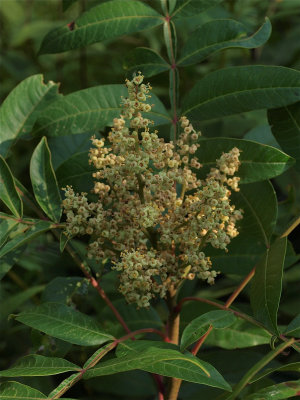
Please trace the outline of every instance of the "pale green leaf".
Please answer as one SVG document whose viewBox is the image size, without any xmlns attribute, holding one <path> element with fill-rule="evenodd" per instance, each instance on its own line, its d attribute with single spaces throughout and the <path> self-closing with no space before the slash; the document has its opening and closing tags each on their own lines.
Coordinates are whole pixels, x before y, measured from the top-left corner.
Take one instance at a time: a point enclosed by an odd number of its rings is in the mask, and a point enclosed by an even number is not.
<svg viewBox="0 0 300 400">
<path fill-rule="evenodd" d="M 246 49 L 256 48 L 263 45 L 269 38 L 271 33 L 271 24 L 268 18 L 265 22 L 253 35 L 247 37 L 246 34 L 247 29 L 244 25 L 236 21 L 230 19 L 226 20 L 213 20 L 201 26 L 200 28 L 193 32 L 193 40 L 188 40 L 182 50 L 180 60 L 176 63 L 180 66 L 185 66 L 201 62 L 210 55 L 220 50 L 231 48 L 248 48 Z"/>
<path fill-rule="evenodd" d="M 9 382 L 5 382 L 0 385 L 0 396 L 1 400 L 37 400 L 45 399 L 48 397 L 36 389 L 35 389 L 26 385 L 22 384 L 18 382 L 8 381 Z"/>
<path fill-rule="evenodd" d="M 111 335 L 104 333 L 100 324 L 93 318 L 73 309 L 63 304 L 57 303 L 45 303 L 37 307 L 19 314 L 16 319 L 24 324 L 41 331 L 49 335 L 66 341 L 75 344 L 89 346 L 98 345 L 114 339 Z"/>
<path fill-rule="evenodd" d="M 19 194 L 14 183 L 14 179 L 9 167 L 2 156 L 0 154 L 0 198 L 6 205 L 16 217 L 21 217 L 23 213 L 23 204 Z"/>
<path fill-rule="evenodd" d="M 40 73 L 39 75 L 34 75 L 24 80 L 10 93 L 3 103 L 0 109 L 0 124 L 1 128 L 0 135 L 0 154 L 5 157 L 16 139 L 30 132 L 40 111 L 46 106 L 48 102 L 58 96 L 58 85 L 51 81 L 46 84 L 43 81 L 43 77 Z"/>
<path fill-rule="evenodd" d="M 153 9 L 147 5 L 141 2 L 133 0 L 115 0 L 102 3 L 85 12 L 69 25 L 64 26 L 49 32 L 43 40 L 39 54 L 53 53 L 57 53 L 85 46 L 90 44 L 117 37 L 122 35 L 140 31 L 162 24 L 164 18 Z"/>
<path fill-rule="evenodd" d="M 44 376 L 55 375 L 66 372 L 73 371 L 79 371 L 82 369 L 74 364 L 68 361 L 61 358 L 51 357 L 46 357 L 39 355 L 28 355 L 20 360 L 10 368 L 6 370 L 0 371 L 0 376 L 5 377 L 33 376 Z"/>
<path fill-rule="evenodd" d="M 33 153 L 30 163 L 30 175 L 35 198 L 48 217 L 55 222 L 59 222 L 62 213 L 60 192 L 58 186 L 56 178 L 51 161 L 51 154 L 48 146 L 46 137 L 43 137 Z"/>
<path fill-rule="evenodd" d="M 300 71 L 284 67 L 272 66 L 258 66 L 247 66 L 231 67 L 215 71 L 202 78 L 184 98 L 182 108 L 182 115 L 185 115 L 193 121 L 203 121 L 254 110 L 281 107 L 297 102 L 300 98 Z"/>
<path fill-rule="evenodd" d="M 238 319 L 235 323 L 228 327 L 224 329 L 213 329 L 209 335 L 206 341 L 208 345 L 220 347 L 224 349 L 237 349 L 251 347 L 270 343 L 271 335 L 263 329 L 253 325 L 242 319 Z"/>
<path fill-rule="evenodd" d="M 0 253 L 0 258 L 12 251 L 25 244 L 37 236 L 46 231 L 52 228 L 52 223 L 47 221 L 39 221 L 28 226 L 27 230 L 21 235 L 16 235 L 13 239 L 9 241 L 1 248 Z"/>
<path fill-rule="evenodd" d="M 232 312 L 223 310 L 217 310 L 215 311 L 211 311 L 200 316 L 189 323 L 183 332 L 181 339 L 181 349 L 184 349 L 199 339 L 208 329 L 211 324 L 215 329 L 221 329 L 226 328 L 234 323 L 236 319 L 235 315 Z"/>
</svg>

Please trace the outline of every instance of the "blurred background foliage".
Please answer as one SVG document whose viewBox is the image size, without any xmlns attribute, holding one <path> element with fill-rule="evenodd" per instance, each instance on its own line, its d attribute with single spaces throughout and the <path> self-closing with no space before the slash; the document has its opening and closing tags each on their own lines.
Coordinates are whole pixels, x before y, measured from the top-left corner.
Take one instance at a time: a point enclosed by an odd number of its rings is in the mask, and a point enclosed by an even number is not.
<svg viewBox="0 0 300 400">
<path fill-rule="evenodd" d="M 102 2 L 101 0 L 0 0 L 1 58 L 0 71 L 1 79 L 0 94 L 1 102 L 20 81 L 33 74 L 42 73 L 46 80 L 60 81 L 60 91 L 65 94 L 97 85 L 122 83 L 127 73 L 124 67 L 124 56 L 136 47 L 145 46 L 154 49 L 167 58 L 161 27 L 131 35 L 91 45 L 86 48 L 58 54 L 37 56 L 43 37 L 52 29 L 70 22 L 84 11 Z M 16 264 L 14 270 L 9 272 L 2 281 L 0 294 L 2 338 L 0 342 L 0 369 L 6 368 L 20 356 L 35 352 L 42 354 L 62 357 L 72 349 L 70 361 L 83 362 L 87 356 L 80 347 L 72 346 L 33 330 L 30 335 L 24 333 L 27 327 L 7 319 L 8 314 L 20 311 L 24 306 L 40 302 L 40 292 L 47 301 L 65 301 L 69 304 L 74 304 L 83 312 L 96 312 L 106 327 L 114 327 L 115 323 L 104 304 L 88 286 L 69 257 L 59 252 L 59 245 L 49 233 L 32 241 Z M 245 24 L 250 34 L 256 31 L 268 15 L 273 28 L 271 39 L 262 47 L 254 50 L 232 49 L 221 51 L 201 63 L 180 69 L 180 95 L 185 94 L 198 80 L 209 72 L 228 66 L 257 64 L 280 65 L 300 70 L 300 0 L 226 0 L 223 4 L 187 20 L 182 19 L 177 21 L 178 43 L 179 49 L 191 36 L 193 31 L 205 22 L 218 18 L 232 18 Z M 222 136 L 244 138 L 279 147 L 270 129 L 266 111 L 256 111 L 207 122 L 199 127 L 205 137 Z M 132 392 L 129 398 L 143 398 L 146 392 L 150 397 L 155 387 L 147 373 L 134 371 L 129 373 L 110 376 L 80 384 L 68 393 L 69 397 L 81 394 L 81 398 L 92 398 L 113 399 L 124 393 L 124 387 L 131 386 Z M 285 325 L 299 310 L 299 286 L 300 274 L 297 254 L 300 250 L 299 229 L 290 236 L 287 269 L 284 279 L 280 323 Z M 278 178 L 272 179 L 279 201 L 279 213 L 277 233 L 282 232 L 291 217 L 300 214 L 300 173 L 293 167 Z M 238 349 L 234 354 L 225 349 L 218 350 L 215 365 L 229 382 L 235 381 L 268 350 L 263 344 L 268 342 L 269 338 L 260 338 L 262 345 L 251 349 L 249 342 L 245 342 L 243 353 Z M 29 159 L 39 139 L 29 141 L 23 138 L 13 149 L 8 161 L 15 175 L 25 186 L 30 187 L 28 169 Z M 193 289 L 198 295 L 222 300 L 231 293 L 241 276 L 230 275 L 219 280 L 212 289 L 201 283 L 190 282 L 184 287 L 182 297 Z M 116 277 L 113 272 L 103 276 L 102 285 L 112 299 L 119 301 L 119 313 L 131 313 L 133 329 L 138 329 L 135 325 L 134 307 L 125 307 L 124 302 L 116 291 Z M 150 79 L 155 92 L 169 109 L 168 72 L 164 72 Z M 59 383 L 61 377 L 19 379 L 24 383 L 46 392 L 51 390 L 54 382 Z M 187 305 L 184 309 L 183 321 L 189 321 L 199 314 L 210 310 L 210 306 L 199 304 Z M 183 385 L 182 398 L 199 400 L 198 385 Z M 246 303 L 248 288 L 236 304 L 242 310 L 248 313 L 249 307 Z M 208 399 L 216 398 L 217 391 L 210 388 L 202 389 L 201 395 Z M 155 320 L 157 313 L 163 317 L 166 312 L 160 304 L 151 319 Z M 152 7 L 160 9 L 160 0 L 148 0 Z M 58 280 L 69 276 L 68 288 Z M 92 266 L 99 272 L 105 265 Z M 228 368 L 228 356 L 232 362 L 232 368 Z M 84 144 L 86 150 L 89 146 L 88 139 Z M 253 341 L 258 340 L 253 333 Z M 293 355 L 288 362 L 293 362 Z"/>
</svg>

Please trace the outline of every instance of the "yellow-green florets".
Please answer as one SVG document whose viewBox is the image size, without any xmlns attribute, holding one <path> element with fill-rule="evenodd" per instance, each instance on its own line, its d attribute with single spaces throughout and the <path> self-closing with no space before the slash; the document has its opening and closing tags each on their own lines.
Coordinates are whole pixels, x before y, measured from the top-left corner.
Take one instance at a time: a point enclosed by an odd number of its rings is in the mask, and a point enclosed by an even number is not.
<svg viewBox="0 0 300 400">
<path fill-rule="evenodd" d="M 80 235 L 91 235 L 88 247 L 88 257 L 98 260 L 108 256 L 112 261 L 114 269 L 120 272 L 120 290 L 129 303 L 135 303 L 140 307 L 148 307 L 151 299 L 157 295 L 164 298 L 169 290 L 175 290 L 184 279 L 194 279 L 196 276 L 212 284 L 217 274 L 212 268 L 211 260 L 204 252 L 207 245 L 227 251 L 227 246 L 238 233 L 235 223 L 242 218 L 242 211 L 236 209 L 230 202 L 231 190 L 238 191 L 239 177 L 233 177 L 239 166 L 239 149 L 233 148 L 230 152 L 222 154 L 204 181 L 198 178 L 195 171 L 202 167 L 196 153 L 199 146 L 198 139 L 201 133 L 195 131 L 189 120 L 185 116 L 180 119 L 182 132 L 176 143 L 166 142 L 158 136 L 158 131 L 150 131 L 151 120 L 143 115 L 151 111 L 152 106 L 146 103 L 151 89 L 150 85 L 143 83 L 143 76 L 139 73 L 130 81 L 126 81 L 128 97 L 122 99 L 123 111 L 119 118 L 115 118 L 107 140 L 92 138 L 93 146 L 90 150 L 90 162 L 95 168 L 93 175 L 95 182 L 93 192 L 100 198 L 97 202 L 89 203 L 85 194 L 75 194 L 71 186 L 65 189 L 66 197 L 62 204 L 67 218 L 66 232 L 69 236 Z"/>
</svg>

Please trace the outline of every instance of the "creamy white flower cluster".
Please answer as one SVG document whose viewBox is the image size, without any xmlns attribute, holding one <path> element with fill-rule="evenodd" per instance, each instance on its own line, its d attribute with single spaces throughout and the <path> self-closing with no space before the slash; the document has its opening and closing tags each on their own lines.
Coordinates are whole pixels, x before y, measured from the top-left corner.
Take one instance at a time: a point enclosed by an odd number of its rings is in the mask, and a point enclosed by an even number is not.
<svg viewBox="0 0 300 400">
<path fill-rule="evenodd" d="M 242 216 L 242 212 L 230 204 L 230 189 L 237 191 L 239 178 L 233 177 L 239 166 L 239 150 L 235 147 L 228 153 L 223 153 L 216 163 L 217 168 L 213 168 L 204 180 L 198 179 L 195 172 L 201 165 L 196 155 L 199 135 L 185 116 L 180 119 L 182 131 L 176 143 L 165 141 L 157 135 L 157 131 L 150 132 L 151 121 L 142 115 L 151 111 L 152 106 L 147 103 L 151 86 L 143 83 L 143 76 L 139 73 L 130 81 L 126 81 L 129 96 L 122 100 L 123 111 L 119 118 L 115 118 L 107 140 L 92 138 L 93 146 L 90 151 L 90 163 L 94 165 L 96 172 L 92 175 L 96 180 L 93 191 L 100 197 L 96 203 L 89 203 L 85 193 L 75 194 L 71 186 L 65 189 L 66 197 L 62 204 L 67 217 L 66 232 L 70 236 L 87 234 L 91 236 L 88 248 L 88 257 L 98 260 L 108 256 L 112 261 L 115 269 L 120 272 L 120 289 L 129 303 L 135 303 L 140 307 L 148 307 L 151 299 L 157 295 L 164 299 L 169 290 L 175 290 L 184 279 L 193 279 L 197 276 L 211 284 L 218 273 L 212 269 L 211 261 L 202 250 L 208 245 L 227 251 L 227 246 L 238 233 L 235 224 Z"/>
</svg>

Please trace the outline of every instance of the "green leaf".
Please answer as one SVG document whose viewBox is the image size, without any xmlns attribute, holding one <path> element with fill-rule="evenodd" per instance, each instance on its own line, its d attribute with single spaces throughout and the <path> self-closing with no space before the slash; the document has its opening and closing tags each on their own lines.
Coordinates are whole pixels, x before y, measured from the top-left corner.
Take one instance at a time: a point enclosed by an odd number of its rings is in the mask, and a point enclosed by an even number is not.
<svg viewBox="0 0 300 400">
<path fill-rule="evenodd" d="M 105 85 L 86 89 L 72 93 L 59 100 L 54 102 L 40 115 L 35 129 L 34 134 L 38 135 L 42 133 L 51 136 L 55 136 L 76 134 L 103 129 L 106 126 L 112 126 L 113 119 L 121 113 L 121 97 L 128 97 L 128 91 L 124 85 Z M 143 114 L 154 121 L 156 125 L 170 123 L 171 119 L 168 114 L 164 106 L 156 96 L 152 94 L 151 101 L 154 106 L 150 112 Z"/>
<path fill-rule="evenodd" d="M 60 252 L 63 252 L 69 240 L 69 237 L 65 234 L 66 233 L 62 231 L 60 235 Z"/>
<path fill-rule="evenodd" d="M 176 5 L 176 7 L 172 15 L 172 19 L 174 17 L 178 18 L 194 16 L 195 15 L 205 11 L 210 8 L 215 6 L 221 3 L 224 0 L 177 0 Z"/>
<path fill-rule="evenodd" d="M 270 243 L 270 239 L 275 227 L 277 216 L 277 198 L 272 184 L 268 181 L 263 181 L 244 185 L 240 185 L 240 192 L 232 192 L 231 199 L 236 208 L 244 210 L 243 218 L 237 225 L 239 234 L 228 246 L 228 254 L 218 249 L 207 248 L 207 253 L 211 258 L 213 263 L 214 269 L 219 270 L 225 273 L 230 273 L 244 275 L 248 273 L 264 254 Z"/>
<path fill-rule="evenodd" d="M 86 46 L 90 44 L 117 37 L 122 35 L 140 31 L 162 24 L 164 18 L 153 9 L 147 5 L 135 0 L 116 0 L 103 3 L 92 8 L 83 14 L 70 24 L 59 28 L 49 32 L 43 40 L 39 54 L 57 53 Z"/>
<path fill-rule="evenodd" d="M 16 217 L 21 217 L 23 213 L 23 204 L 21 199 L 16 189 L 13 176 L 9 167 L 2 156 L 0 154 L 0 183 L 1 185 L 0 198 L 6 205 Z"/>
<path fill-rule="evenodd" d="M 22 254 L 26 245 L 24 246 L 20 247 L 6 255 L 1 257 L 0 261 L 0 280 L 4 279 L 3 278 L 17 262 Z"/>
<path fill-rule="evenodd" d="M 289 372 L 296 372 L 300 373 L 300 362 L 296 362 L 277 367 L 265 369 L 262 373 L 255 375 L 254 378 L 251 379 L 249 383 L 252 383 L 257 381 L 264 377 L 273 373 L 274 372 L 288 371 Z"/>
<path fill-rule="evenodd" d="M 284 151 L 296 159 L 296 167 L 300 172 L 300 101 L 298 103 L 278 109 L 270 110 L 268 112 L 268 119 L 271 126 L 272 132 L 278 142 Z"/>
<path fill-rule="evenodd" d="M 154 76 L 169 69 L 170 65 L 155 51 L 149 48 L 143 47 L 137 47 L 126 55 L 124 60 L 123 65 L 124 70 L 126 70 L 128 75 L 131 75 L 135 72 L 141 71 L 145 77 L 149 77 Z"/>
<path fill-rule="evenodd" d="M 277 321 L 277 314 L 281 295 L 283 270 L 285 256 L 287 243 L 287 237 L 282 238 L 278 238 L 266 252 L 262 259 L 256 267 L 255 275 L 252 282 L 250 299 L 255 318 L 262 322 L 266 327 L 275 333 L 278 334 Z"/>
<path fill-rule="evenodd" d="M 55 277 L 52 281 L 48 283 L 45 289 L 42 294 L 42 302 L 51 302 L 67 304 L 72 304 L 72 297 L 77 294 L 83 294 L 87 292 L 87 283 L 84 277 Z"/>
<path fill-rule="evenodd" d="M 42 376 L 55 375 L 66 372 L 73 371 L 79 371 L 82 369 L 74 364 L 68 361 L 61 358 L 51 357 L 46 357 L 39 355 L 28 355 L 18 361 L 15 365 L 10 368 L 6 370 L 0 371 L 0 376 L 5 377 L 33 376 Z"/>
<path fill-rule="evenodd" d="M 210 386 L 217 387 L 230 391 L 231 388 L 213 366 L 200 360 L 196 357 L 189 354 L 183 354 L 178 351 L 170 349 L 165 349 L 150 347 L 140 353 L 133 353 L 126 356 L 113 359 L 99 364 L 95 367 L 87 371 L 84 375 L 84 379 L 88 379 L 97 376 L 108 375 L 119 372 L 139 369 L 153 373 L 185 380 Z"/>
<path fill-rule="evenodd" d="M 0 258 L 12 251 L 23 245 L 33 239 L 37 236 L 53 227 L 52 223 L 47 221 L 40 221 L 36 220 L 34 221 L 39 221 L 30 225 L 28 225 L 28 227 L 26 231 L 22 234 L 15 237 L 3 246 L 0 251 Z"/>
<path fill-rule="evenodd" d="M 240 67 L 231 67 L 219 70 L 211 73 L 202 78 L 185 97 L 182 108 L 182 115 L 185 115 L 193 121 L 203 121 L 249 111 L 254 110 L 279 107 L 291 104 L 300 100 L 300 71 L 284 67 L 270 66 L 242 66 Z"/>
<path fill-rule="evenodd" d="M 3 319 L 7 318 L 8 315 L 18 310 L 22 304 L 29 300 L 32 297 L 38 293 L 39 293 L 44 289 L 44 285 L 40 285 L 38 286 L 34 286 L 29 288 L 14 295 L 9 296 L 7 299 L 2 300 L 1 305 L 1 309 L 0 320 Z"/>
<path fill-rule="evenodd" d="M 56 171 L 56 175 L 58 182 L 59 187 L 65 187 L 69 185 L 73 186 L 76 191 L 81 192 L 90 192 L 94 185 L 94 180 L 92 176 L 93 172 L 95 172 L 95 169 L 93 165 L 89 164 L 89 152 L 83 152 L 81 153 L 77 153 L 72 156 L 61 164 Z"/>
<path fill-rule="evenodd" d="M 298 314 L 290 323 L 287 327 L 284 332 L 284 335 L 289 336 L 300 338 L 300 314 Z"/>
<path fill-rule="evenodd" d="M 0 154 L 5 158 L 9 149 L 13 144 L 15 140 L 30 132 L 40 111 L 45 107 L 49 101 L 57 97 L 58 85 L 51 81 L 46 84 L 43 81 L 43 76 L 39 74 L 30 77 L 21 82 L 8 96 L 3 103 L 0 109 L 0 124 L 1 128 L 0 137 Z"/>
<path fill-rule="evenodd" d="M 298 397 L 300 390 L 300 380 L 295 381 L 290 381 L 281 383 L 267 387 L 262 389 L 257 392 L 245 397 L 245 400 L 285 400 L 294 396 Z"/>
<path fill-rule="evenodd" d="M 157 349 L 169 350 L 169 349 L 178 351 L 180 350 L 178 346 L 172 343 L 165 342 L 161 341 L 145 340 L 138 340 L 134 341 L 130 340 L 131 341 L 127 340 L 118 344 L 118 346 L 116 350 L 116 356 L 121 358 L 130 355 L 134 354 L 138 354 L 144 351 L 146 351 L 150 348 L 154 347 L 157 351 Z"/>
<path fill-rule="evenodd" d="M 216 165 L 216 159 L 220 158 L 222 152 L 229 152 L 234 146 L 241 150 L 240 159 L 241 164 L 236 175 L 241 178 L 241 183 L 250 183 L 269 179 L 281 174 L 293 164 L 294 160 L 286 154 L 279 150 L 273 147 L 242 139 L 224 138 L 213 138 L 211 139 L 204 139 L 199 141 L 200 145 L 196 153 L 196 154 L 204 168 L 199 169 L 199 173 L 202 177 L 206 176 L 210 169 Z"/>
<path fill-rule="evenodd" d="M 61 392 L 63 393 L 67 390 L 64 389 L 71 387 L 74 383 L 75 382 L 80 379 L 81 375 L 80 373 L 76 373 L 71 375 L 65 379 L 48 395 L 48 399 L 52 399 L 59 394 L 60 394 L 60 396 L 58 398 L 61 396 Z M 67 399 L 63 398 L 66 400 L 70 400 L 72 399 Z"/>
<path fill-rule="evenodd" d="M 220 50 L 231 48 L 256 48 L 264 44 L 269 39 L 272 29 L 270 21 L 267 17 L 265 22 L 259 29 L 259 30 L 249 37 L 245 37 L 247 29 L 243 24 L 233 20 L 213 20 L 201 26 L 200 28 L 193 32 L 193 40 L 188 40 L 186 44 L 183 47 L 181 57 L 177 63 L 180 66 L 190 65 L 201 62 L 210 55 Z"/>
<path fill-rule="evenodd" d="M 200 338 L 208 329 L 211 324 L 215 329 L 220 329 L 225 328 L 231 325 L 235 322 L 236 318 L 232 312 L 223 310 L 217 310 L 215 311 L 211 311 L 204 314 L 195 319 L 187 326 L 183 332 L 181 339 L 181 346 L 180 346 L 182 350 L 192 344 Z"/>
<path fill-rule="evenodd" d="M 56 178 L 51 161 L 51 154 L 48 146 L 46 137 L 43 137 L 33 153 L 30 163 L 30 175 L 35 198 L 48 217 L 55 222 L 59 222 L 62 213 L 60 192 L 58 186 Z"/>
<path fill-rule="evenodd" d="M 38 400 L 45 399 L 48 397 L 39 391 L 26 385 L 22 384 L 18 382 L 8 381 L 9 382 L 5 382 L 0 385 L 0 394 L 1 400 L 13 400 L 11 399 L 20 400 Z"/>
<path fill-rule="evenodd" d="M 3 214 L 0 214 L 0 247 L 5 243 L 10 234 L 18 224 L 18 220 L 13 218 L 8 218 L 9 219 L 3 218 Z"/>
<path fill-rule="evenodd" d="M 206 341 L 207 345 L 216 346 L 226 349 L 233 349 L 251 347 L 269 343 L 270 341 L 271 335 L 263 329 L 253 325 L 239 318 L 235 323 L 228 327 L 224 329 L 214 329 L 209 335 Z"/>
<path fill-rule="evenodd" d="M 15 319 L 29 326 L 45 333 L 49 335 L 66 341 L 75 344 L 86 346 L 98 345 L 114 339 L 111 335 L 102 332 L 102 328 L 95 320 L 95 319 L 60 303 L 46 303 L 21 313 Z"/>
</svg>

